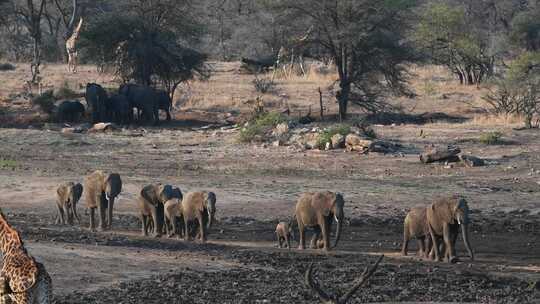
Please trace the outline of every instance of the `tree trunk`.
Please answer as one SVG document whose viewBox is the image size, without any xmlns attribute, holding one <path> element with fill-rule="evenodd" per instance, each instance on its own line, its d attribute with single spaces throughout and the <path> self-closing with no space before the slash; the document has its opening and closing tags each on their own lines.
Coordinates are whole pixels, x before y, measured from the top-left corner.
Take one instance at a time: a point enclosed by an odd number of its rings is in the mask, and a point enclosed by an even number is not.
<svg viewBox="0 0 540 304">
<path fill-rule="evenodd" d="M 340 87 L 341 89 L 336 93 L 336 97 L 338 101 L 339 113 L 339 117 L 340 121 L 343 121 L 347 119 L 347 110 L 348 102 L 350 91 L 350 84 L 346 83 L 343 81 L 340 82 Z"/>
<path fill-rule="evenodd" d="M 457 155 L 461 152 L 459 148 L 434 148 L 425 152 L 420 155 L 420 161 L 425 164 L 441 161 L 450 160 L 455 161 L 459 161 Z"/>
</svg>

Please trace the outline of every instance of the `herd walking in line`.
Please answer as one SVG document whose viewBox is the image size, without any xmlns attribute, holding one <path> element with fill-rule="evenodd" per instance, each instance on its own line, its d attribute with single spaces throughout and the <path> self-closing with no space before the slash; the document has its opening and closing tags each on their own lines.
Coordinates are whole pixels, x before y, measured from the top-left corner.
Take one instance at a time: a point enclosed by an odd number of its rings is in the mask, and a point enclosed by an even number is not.
<svg viewBox="0 0 540 304">
<path fill-rule="evenodd" d="M 194 191 L 183 194 L 179 187 L 166 184 L 157 183 L 144 186 L 138 194 L 136 203 L 140 217 L 142 235 L 177 237 L 189 242 L 194 238 L 202 243 L 206 242 L 216 214 L 216 194 L 209 191 Z M 404 220 L 403 243 L 401 253 L 406 256 L 410 240 L 416 239 L 418 243 L 418 251 L 417 256 L 438 261 L 442 258 L 448 262 L 456 262 L 456 241 L 461 228 L 463 240 L 471 260 L 475 259 L 469 240 L 469 209 L 467 200 L 463 197 L 456 195 L 438 199 L 428 206 L 411 208 Z M 344 209 L 345 201 L 342 194 L 328 191 L 321 192 L 307 192 L 300 195 L 290 221 L 282 221 L 277 224 L 275 231 L 278 247 L 291 249 L 295 234 L 293 226 L 295 220 L 297 224 L 299 249 L 304 249 L 306 245 L 306 229 L 310 228 L 313 233 L 310 244 L 311 249 L 321 249 L 328 251 L 337 246 L 342 232 L 345 219 Z M 0 303 L 51 303 L 52 291 L 52 281 L 44 267 L 28 254 L 18 232 L 8 223 L 4 214 L 0 212 L 0 244 L 3 257 L 3 262 L 0 278 Z M 119 174 L 96 170 L 84 178 L 83 184 L 74 182 L 61 183 L 56 190 L 56 205 L 58 213 L 54 223 L 73 225 L 81 222 L 77 209 L 78 201 L 84 195 L 90 223 L 89 230 L 96 231 L 95 213 L 97 208 L 99 216 L 99 229 L 103 231 L 113 229 L 113 212 L 115 200 L 122 191 L 122 181 Z M 334 221 L 336 225 L 334 243 L 329 242 Z"/>
</svg>

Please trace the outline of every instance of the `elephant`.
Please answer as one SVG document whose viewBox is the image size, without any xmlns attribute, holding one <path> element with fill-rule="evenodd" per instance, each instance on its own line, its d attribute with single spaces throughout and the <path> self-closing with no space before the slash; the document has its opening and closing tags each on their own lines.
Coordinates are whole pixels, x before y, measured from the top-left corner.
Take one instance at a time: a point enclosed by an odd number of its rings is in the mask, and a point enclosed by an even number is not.
<svg viewBox="0 0 540 304">
<path fill-rule="evenodd" d="M 108 114 L 112 121 L 118 124 L 129 124 L 131 121 L 132 111 L 128 99 L 124 95 L 116 94 L 111 96 L 108 100 L 107 105 L 107 110 Z"/>
<path fill-rule="evenodd" d="M 184 229 L 183 216 L 181 210 L 181 203 L 182 199 L 174 198 L 169 200 L 164 204 L 165 226 L 168 237 L 171 237 L 176 234 L 180 238 L 184 236 Z"/>
<path fill-rule="evenodd" d="M 95 223 L 94 219 L 95 209 L 98 208 L 100 215 L 100 230 L 112 229 L 112 221 L 114 202 L 116 198 L 122 191 L 122 182 L 119 174 L 115 173 L 107 174 L 100 170 L 96 170 L 85 178 L 84 185 L 86 204 L 87 207 L 90 211 L 90 229 L 95 232 Z"/>
<path fill-rule="evenodd" d="M 279 248 L 283 248 L 284 242 L 289 250 L 290 248 L 291 250 L 291 240 L 294 240 L 293 230 L 292 229 L 292 225 L 288 225 L 290 224 L 286 222 L 279 222 L 276 227 L 275 232 L 278 243 Z"/>
<path fill-rule="evenodd" d="M 211 228 L 212 224 L 215 220 L 216 206 L 216 196 L 213 192 L 201 191 L 195 192 L 188 192 L 182 201 L 181 206 L 181 210 L 185 228 L 184 233 L 184 237 L 187 242 L 191 239 L 191 234 L 189 228 L 189 224 L 194 222 L 198 223 L 200 229 L 198 235 L 201 242 L 206 243 L 208 231 Z"/>
<path fill-rule="evenodd" d="M 76 211 L 76 205 L 82 195 L 83 191 L 83 186 L 79 183 L 67 182 L 59 185 L 56 191 L 58 214 L 56 221 L 56 225 L 60 223 L 64 225 L 66 223 L 64 213 L 67 215 L 67 221 L 69 225 L 73 225 L 73 217 L 75 217 L 80 225 L 80 219 Z"/>
<path fill-rule="evenodd" d="M 106 106 L 108 99 L 106 91 L 99 85 L 95 83 L 87 83 L 85 97 L 87 104 L 92 116 L 92 123 L 105 122 L 108 120 L 107 114 L 107 110 Z"/>
<path fill-rule="evenodd" d="M 427 223 L 426 213 L 427 213 L 426 207 L 413 207 L 407 214 L 404 221 L 403 241 L 401 253 L 403 256 L 407 256 L 408 243 L 411 239 L 415 238 L 417 239 L 418 249 L 417 256 L 427 256 L 429 252 L 426 252 L 426 237 L 430 237 L 428 228 Z"/>
<path fill-rule="evenodd" d="M 59 104 L 57 111 L 57 117 L 59 122 L 63 122 L 67 121 L 72 122 L 78 121 L 82 117 L 83 117 L 85 112 L 85 108 L 83 104 L 78 101 L 72 101 L 66 100 Z"/>
<path fill-rule="evenodd" d="M 469 241 L 469 210 L 467 200 L 463 197 L 455 195 L 450 197 L 436 199 L 433 204 L 427 208 L 426 216 L 428 228 L 433 246 L 435 260 L 440 260 L 440 243 L 439 238 L 442 237 L 444 244 L 444 254 L 447 261 L 453 263 L 456 259 L 455 244 L 457 237 L 459 227 L 461 229 L 463 240 L 471 260 L 474 260 L 474 254 Z"/>
<path fill-rule="evenodd" d="M 315 234 L 312 239 L 311 244 L 311 248 L 317 248 L 316 242 L 322 231 L 322 237 L 324 244 L 324 250 L 330 251 L 330 244 L 329 240 L 333 218 L 337 222 L 337 229 L 334 247 L 336 247 L 340 238 L 344 216 L 344 197 L 340 194 L 327 191 L 325 192 L 307 192 L 302 194 L 298 200 L 296 207 L 295 216 L 298 224 L 299 236 L 299 249 L 305 249 L 305 227 L 311 227 L 315 228 Z"/>
<path fill-rule="evenodd" d="M 174 196 L 174 190 L 172 186 L 158 183 L 156 184 L 150 184 L 143 187 L 139 193 L 138 202 L 142 225 L 142 236 L 148 236 L 149 231 L 152 229 L 155 237 L 160 237 L 163 231 L 164 209 L 164 204 Z"/>
<path fill-rule="evenodd" d="M 166 112 L 166 117 L 167 121 L 171 121 L 171 116 L 170 112 L 172 108 L 172 100 L 168 92 L 162 90 L 158 90 L 156 91 L 157 93 L 159 102 L 159 110 L 162 110 Z"/>
<path fill-rule="evenodd" d="M 131 108 L 137 108 L 138 110 L 142 110 L 144 116 L 148 119 L 153 119 L 153 123 L 158 126 L 159 122 L 159 97 L 155 90 L 150 87 L 133 84 L 122 84 L 119 89 L 119 94 L 124 95 L 128 99 Z"/>
</svg>

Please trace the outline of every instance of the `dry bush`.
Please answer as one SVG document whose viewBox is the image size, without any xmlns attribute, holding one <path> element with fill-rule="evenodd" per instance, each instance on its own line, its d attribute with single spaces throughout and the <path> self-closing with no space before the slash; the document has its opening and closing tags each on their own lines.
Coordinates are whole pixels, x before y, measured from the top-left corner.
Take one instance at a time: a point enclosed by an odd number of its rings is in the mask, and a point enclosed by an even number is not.
<svg viewBox="0 0 540 304">
<path fill-rule="evenodd" d="M 32 104 L 39 106 L 42 111 L 48 114 L 52 114 L 55 107 L 55 100 L 56 102 L 54 95 L 53 90 L 48 90 L 37 96 L 31 99 Z"/>
<path fill-rule="evenodd" d="M 273 78 L 265 76 L 261 77 L 257 76 L 256 74 L 252 82 L 257 93 L 258 92 L 263 94 L 270 93 L 275 93 L 276 91 L 276 84 L 273 79 Z"/>
</svg>

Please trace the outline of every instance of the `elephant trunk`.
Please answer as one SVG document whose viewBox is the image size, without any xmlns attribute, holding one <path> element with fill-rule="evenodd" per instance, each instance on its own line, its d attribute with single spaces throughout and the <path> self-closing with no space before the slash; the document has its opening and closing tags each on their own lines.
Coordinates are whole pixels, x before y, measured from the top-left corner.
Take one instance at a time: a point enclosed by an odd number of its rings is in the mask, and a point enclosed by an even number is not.
<svg viewBox="0 0 540 304">
<path fill-rule="evenodd" d="M 210 229 L 213 223 L 214 216 L 214 212 L 213 212 L 208 209 L 208 217 L 207 226 L 207 230 Z"/>
<path fill-rule="evenodd" d="M 461 226 L 463 239 L 465 246 L 469 254 L 469 257 L 472 259 L 470 260 L 474 260 L 474 254 L 471 248 L 469 240 L 468 231 L 468 224 L 464 223 Z"/>
<path fill-rule="evenodd" d="M 333 247 L 337 247 L 341 235 L 343 220 L 343 212 L 341 211 L 336 217 L 335 215 L 335 219 L 337 223 L 337 228 L 335 241 Z"/>
</svg>

